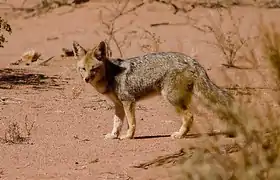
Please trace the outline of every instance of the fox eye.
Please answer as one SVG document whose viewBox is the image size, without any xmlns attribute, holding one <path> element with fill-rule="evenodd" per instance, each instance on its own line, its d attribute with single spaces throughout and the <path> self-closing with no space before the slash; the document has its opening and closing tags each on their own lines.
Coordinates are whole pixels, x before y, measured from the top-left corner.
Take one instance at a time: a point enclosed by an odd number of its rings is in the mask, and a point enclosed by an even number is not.
<svg viewBox="0 0 280 180">
<path fill-rule="evenodd" d="M 81 69 L 85 71 L 87 69 L 83 68 Z"/>
</svg>

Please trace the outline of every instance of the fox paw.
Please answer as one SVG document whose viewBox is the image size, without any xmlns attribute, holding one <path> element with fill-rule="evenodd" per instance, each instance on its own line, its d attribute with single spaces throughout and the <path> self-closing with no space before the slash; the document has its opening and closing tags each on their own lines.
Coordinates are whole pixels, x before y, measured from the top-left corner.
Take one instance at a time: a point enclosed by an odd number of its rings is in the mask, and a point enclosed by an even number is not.
<svg viewBox="0 0 280 180">
<path fill-rule="evenodd" d="M 118 135 L 116 134 L 109 133 L 105 135 L 105 139 L 117 139 L 118 137 Z"/>
<path fill-rule="evenodd" d="M 175 132 L 171 134 L 171 138 L 174 139 L 179 139 L 183 138 L 184 135 L 182 133 L 178 132 Z"/>
<path fill-rule="evenodd" d="M 132 139 L 134 137 L 131 135 L 123 135 L 119 138 L 122 140 L 128 139 Z"/>
</svg>

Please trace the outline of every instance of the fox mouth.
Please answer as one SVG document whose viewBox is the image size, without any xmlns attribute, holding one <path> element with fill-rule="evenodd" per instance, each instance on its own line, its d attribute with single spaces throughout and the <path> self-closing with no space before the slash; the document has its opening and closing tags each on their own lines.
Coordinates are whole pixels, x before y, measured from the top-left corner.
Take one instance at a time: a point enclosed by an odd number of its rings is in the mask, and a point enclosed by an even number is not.
<svg viewBox="0 0 280 180">
<path fill-rule="evenodd" d="M 84 79 L 86 83 L 88 83 L 94 79 L 96 74 L 95 72 L 91 72 L 87 77 L 84 78 L 86 79 Z"/>
<path fill-rule="evenodd" d="M 90 79 L 91 78 L 87 77 L 84 79 L 86 83 L 89 83 Z"/>
<path fill-rule="evenodd" d="M 94 79 L 94 75 L 90 75 L 92 76 L 88 76 L 84 79 L 86 83 L 88 83 Z"/>
</svg>

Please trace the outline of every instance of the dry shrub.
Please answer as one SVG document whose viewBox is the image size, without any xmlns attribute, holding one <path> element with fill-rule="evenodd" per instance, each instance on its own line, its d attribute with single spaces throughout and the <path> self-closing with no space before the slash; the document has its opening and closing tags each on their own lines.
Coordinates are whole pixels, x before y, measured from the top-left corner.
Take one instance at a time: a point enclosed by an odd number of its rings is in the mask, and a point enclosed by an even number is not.
<svg viewBox="0 0 280 180">
<path fill-rule="evenodd" d="M 65 6 L 71 7 L 71 9 L 67 12 L 72 12 L 76 6 L 77 7 L 79 5 L 91 1 L 89 0 L 41 0 L 33 6 L 31 7 L 25 7 L 25 5 L 28 0 L 23 0 L 20 7 L 15 7 L 13 4 L 6 1 L 0 4 L 4 4 L 10 6 L 12 13 L 20 13 L 18 14 L 25 17 L 23 18 L 29 18 L 42 15 L 43 14 L 50 12 L 55 9 Z"/>
<path fill-rule="evenodd" d="M 280 4 L 279 0 L 148 0 L 146 1 L 152 2 L 156 2 L 168 5 L 171 5 L 174 9 L 174 14 L 178 13 L 180 11 L 185 13 L 195 8 L 201 8 L 199 7 L 206 8 L 213 8 L 211 9 L 220 8 L 225 8 L 233 6 L 256 6 L 262 8 L 279 8 Z"/>
<path fill-rule="evenodd" d="M 5 132 L 4 142 L 6 143 L 10 143 L 15 144 L 22 143 L 25 139 L 22 135 L 18 123 L 14 122 L 13 122 L 9 124 Z"/>
<path fill-rule="evenodd" d="M 143 30 L 138 32 L 140 32 L 140 41 L 138 41 L 138 44 L 142 52 L 148 53 L 149 52 L 159 52 L 160 50 L 160 46 L 163 42 L 160 37 L 161 36 L 158 36 L 154 33 L 148 30 L 139 27 L 140 30 Z"/>
<path fill-rule="evenodd" d="M 279 87 L 280 73 L 280 33 L 277 32 L 276 28 L 274 23 L 271 23 L 270 26 L 266 25 L 265 24 L 262 18 L 261 21 L 259 28 L 262 33 L 261 40 L 263 42 L 262 44 L 262 48 L 264 52 L 265 57 L 264 58 L 268 60 L 270 65 L 271 65 L 272 71 L 276 76 L 276 78 L 275 79 Z"/>
<path fill-rule="evenodd" d="M 209 10 L 209 16 L 206 17 L 209 22 L 209 24 L 204 25 L 200 27 L 196 25 L 196 21 L 193 22 L 192 26 L 198 30 L 203 32 L 207 34 L 211 34 L 214 38 L 214 41 L 202 41 L 218 49 L 221 53 L 226 62 L 227 63 L 221 64 L 223 65 L 230 68 L 230 67 L 241 68 L 236 65 L 237 61 L 243 60 L 247 63 L 251 65 L 251 68 L 257 66 L 257 61 L 255 57 L 252 58 L 252 55 L 254 55 L 254 47 L 251 46 L 256 38 L 248 35 L 244 35 L 240 32 L 241 28 L 240 28 L 243 24 L 243 17 L 236 17 L 233 12 L 231 7 L 225 8 L 213 10 Z M 229 21 L 231 27 L 225 26 L 224 25 L 226 21 Z M 230 19 L 225 19 L 227 17 Z M 217 14 L 217 19 L 216 17 Z"/>
<path fill-rule="evenodd" d="M 263 99 L 258 99 L 258 101 L 266 105 L 259 108 L 255 105 L 250 106 L 241 100 L 236 100 L 236 106 L 233 108 L 227 108 L 221 107 L 216 110 L 218 115 L 224 118 L 229 125 L 235 128 L 241 138 L 235 140 L 235 145 L 239 147 L 240 151 L 235 153 L 230 153 L 222 151 L 216 139 L 208 137 L 204 146 L 197 147 L 193 155 L 189 158 L 185 158 L 183 162 L 178 166 L 176 179 L 180 179 L 201 180 L 205 179 L 210 180 L 246 180 L 250 179 L 255 180 L 275 180 L 280 179 L 280 173 L 279 169 L 280 165 L 280 137 L 279 106 L 274 106 L 274 107 Z M 262 45 L 262 52 L 264 56 L 264 60 L 270 62 L 271 71 L 275 73 L 278 81 L 280 81 L 280 33 L 277 32 L 274 25 L 268 25 L 261 21 L 259 30 L 260 30 L 260 41 Z M 210 104 L 207 104 L 210 109 L 214 106 Z"/>
<path fill-rule="evenodd" d="M 1 143 L 16 144 L 21 144 L 29 141 L 30 139 L 31 133 L 34 127 L 35 121 L 32 121 L 28 120 L 27 115 L 26 115 L 24 119 L 24 129 L 20 127 L 19 123 L 17 122 L 10 122 L 5 129 L 4 138 L 1 138 L 0 136 L 0 141 Z"/>
<path fill-rule="evenodd" d="M 124 53 L 123 49 L 125 49 L 125 47 L 129 39 L 130 34 L 125 35 L 122 40 L 118 40 L 117 38 L 117 34 L 122 31 L 129 26 L 135 21 L 131 20 L 125 25 L 121 27 L 117 27 L 118 22 L 122 16 L 128 15 L 129 14 L 133 12 L 137 9 L 144 5 L 144 3 L 137 4 L 136 6 L 130 7 L 130 0 L 120 1 L 122 0 L 114 0 L 114 1 L 111 5 L 113 6 L 111 7 L 103 7 L 103 9 L 99 11 L 99 16 L 101 23 L 102 24 L 104 28 L 104 32 L 107 37 L 107 43 L 111 48 L 112 46 L 111 41 L 112 41 L 118 50 L 120 57 L 124 57 Z M 105 16 L 107 13 L 108 17 L 106 18 Z"/>
<path fill-rule="evenodd" d="M 5 33 L 7 33 L 11 34 L 12 32 L 11 26 L 8 24 L 8 22 L 1 17 L 0 18 L 0 46 L 1 48 L 5 47 L 2 45 L 7 42 L 5 35 Z"/>
</svg>

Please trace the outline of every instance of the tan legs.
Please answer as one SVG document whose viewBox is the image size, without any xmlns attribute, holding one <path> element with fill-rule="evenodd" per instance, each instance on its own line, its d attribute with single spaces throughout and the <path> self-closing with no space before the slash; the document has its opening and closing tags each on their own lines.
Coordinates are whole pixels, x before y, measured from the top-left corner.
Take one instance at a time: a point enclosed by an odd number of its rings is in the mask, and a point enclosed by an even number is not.
<svg viewBox="0 0 280 180">
<path fill-rule="evenodd" d="M 119 135 L 122 127 L 125 114 L 124 110 L 122 105 L 115 105 L 115 114 L 113 120 L 113 127 L 112 132 L 107 134 L 106 136 L 105 134 L 105 139 L 114 139 L 118 138 Z"/>
<path fill-rule="evenodd" d="M 179 130 L 179 131 L 172 133 L 171 136 L 173 139 L 177 139 L 182 138 L 188 133 L 192 125 L 193 121 L 193 117 L 192 113 L 188 110 L 184 110 L 182 114 L 183 115 L 182 120 L 182 124 Z"/>
<path fill-rule="evenodd" d="M 128 124 L 128 129 L 126 134 L 120 137 L 120 139 L 132 139 L 135 133 L 136 124 L 135 113 L 135 102 L 127 101 L 122 101 L 122 102 L 113 94 L 108 94 L 107 96 L 114 102 L 115 106 L 115 114 L 113 120 L 113 128 L 111 132 L 106 135 L 105 134 L 105 139 L 117 139 L 119 136 L 123 123 L 124 117 L 126 116 Z"/>
<path fill-rule="evenodd" d="M 120 137 L 122 138 L 119 139 L 132 139 L 134 136 L 136 127 L 135 110 L 135 102 L 125 101 L 121 103 L 123 103 L 123 105 L 125 114 L 127 119 L 128 125 L 128 129 L 126 134 Z"/>
<path fill-rule="evenodd" d="M 106 135 L 105 134 L 105 139 L 117 139 L 119 135 L 123 124 L 123 119 L 124 121 L 125 114 L 124 110 L 123 105 L 119 99 L 117 98 L 115 94 L 112 93 L 107 95 L 107 97 L 114 103 L 115 107 L 115 112 L 113 120 L 113 128 L 111 132 Z"/>
</svg>

